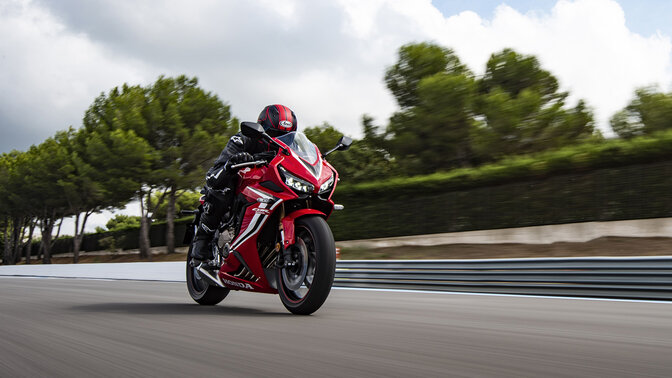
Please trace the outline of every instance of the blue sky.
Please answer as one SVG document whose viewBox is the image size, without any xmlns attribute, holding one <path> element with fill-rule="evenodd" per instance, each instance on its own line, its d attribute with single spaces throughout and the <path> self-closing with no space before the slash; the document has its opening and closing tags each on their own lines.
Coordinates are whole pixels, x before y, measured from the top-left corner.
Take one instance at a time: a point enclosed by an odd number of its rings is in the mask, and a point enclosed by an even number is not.
<svg viewBox="0 0 672 378">
<path fill-rule="evenodd" d="M 630 30 L 644 36 L 648 36 L 660 32 L 668 36 L 672 36 L 672 1 L 668 0 L 616 0 L 624 10 L 626 19 L 626 24 Z M 432 4 L 447 17 L 468 10 L 478 13 L 481 17 L 490 19 L 496 7 L 502 4 L 506 4 L 522 13 L 533 12 L 542 12 L 549 13 L 558 0 L 432 0 Z"/>
</svg>

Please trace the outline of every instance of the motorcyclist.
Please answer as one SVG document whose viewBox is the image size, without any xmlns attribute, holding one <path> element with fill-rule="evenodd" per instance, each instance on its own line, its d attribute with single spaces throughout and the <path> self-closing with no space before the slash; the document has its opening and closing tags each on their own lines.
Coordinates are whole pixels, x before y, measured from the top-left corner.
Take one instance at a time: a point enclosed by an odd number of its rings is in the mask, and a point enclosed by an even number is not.
<svg viewBox="0 0 672 378">
<path fill-rule="evenodd" d="M 216 230 L 225 214 L 231 209 L 235 195 L 235 189 L 237 182 L 237 170 L 230 167 L 240 163 L 255 161 L 253 154 L 269 151 L 269 147 L 267 143 L 261 140 L 254 140 L 243 135 L 239 132 L 230 138 L 228 143 L 206 175 L 205 200 L 198 228 L 196 232 L 192 250 L 192 258 L 195 262 L 206 261 L 209 257 L 207 248 L 211 241 Z M 266 133 L 273 137 L 279 136 L 289 132 L 297 130 L 297 120 L 293 111 L 286 106 L 277 104 L 267 106 L 261 111 L 257 122 L 262 125 Z"/>
</svg>

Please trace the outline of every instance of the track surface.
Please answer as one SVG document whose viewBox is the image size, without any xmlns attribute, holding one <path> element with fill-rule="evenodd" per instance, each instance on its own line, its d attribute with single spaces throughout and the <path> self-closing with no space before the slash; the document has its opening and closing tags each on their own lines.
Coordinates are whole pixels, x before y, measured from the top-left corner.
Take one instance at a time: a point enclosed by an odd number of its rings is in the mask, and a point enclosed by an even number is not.
<svg viewBox="0 0 672 378">
<path fill-rule="evenodd" d="M 194 304 L 186 293 L 185 284 L 175 283 L 54 279 L 0 278 L 0 377 L 73 376 L 306 376 L 510 376 L 514 377 L 579 376 L 631 377 L 672 376 L 672 303 L 597 301 L 570 299 L 342 290 L 334 290 L 321 310 L 311 316 L 293 316 L 286 311 L 276 296 L 233 292 L 217 307 L 205 307 Z"/>
</svg>

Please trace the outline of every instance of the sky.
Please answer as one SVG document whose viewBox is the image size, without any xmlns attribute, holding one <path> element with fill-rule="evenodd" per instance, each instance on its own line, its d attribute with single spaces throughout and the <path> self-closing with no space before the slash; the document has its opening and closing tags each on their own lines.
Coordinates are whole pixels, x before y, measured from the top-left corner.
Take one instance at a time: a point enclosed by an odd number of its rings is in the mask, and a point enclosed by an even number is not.
<svg viewBox="0 0 672 378">
<path fill-rule="evenodd" d="M 672 2 L 661 0 L 481 0 L 326 0 L 168 1 L 60 0 L 0 0 L 0 153 L 14 149 L 25 150 L 64 129 L 81 126 L 82 115 L 98 95 L 124 83 L 150 85 L 161 75 L 197 76 L 201 87 L 218 95 L 240 120 L 255 120 L 263 106 L 279 102 L 295 110 L 300 128 L 328 122 L 352 137 L 361 136 L 361 116 L 368 113 L 382 126 L 398 107 L 383 82 L 384 70 L 395 62 L 397 49 L 405 43 L 431 41 L 452 48 L 475 74 L 482 74 L 489 55 L 506 47 L 538 57 L 543 67 L 558 77 L 562 90 L 569 91 L 570 107 L 583 98 L 593 108 L 599 128 L 609 137 L 608 118 L 630 101 L 636 88 L 653 84 L 668 92 L 672 86 L 672 24 Z M 92 219 L 89 229 L 104 222 L 104 216 Z"/>
</svg>

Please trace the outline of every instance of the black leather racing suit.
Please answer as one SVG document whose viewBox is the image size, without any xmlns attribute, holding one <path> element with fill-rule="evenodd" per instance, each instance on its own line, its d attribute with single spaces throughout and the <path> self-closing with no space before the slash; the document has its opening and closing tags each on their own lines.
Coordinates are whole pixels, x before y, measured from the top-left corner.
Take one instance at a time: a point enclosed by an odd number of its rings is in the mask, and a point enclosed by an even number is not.
<svg viewBox="0 0 672 378">
<path fill-rule="evenodd" d="M 203 205 L 204 211 L 201 217 L 200 224 L 196 233 L 196 239 L 207 239 L 211 238 L 221 221 L 223 217 L 230 209 L 233 203 L 238 176 L 237 171 L 229 167 L 237 163 L 236 157 L 245 152 L 252 155 L 269 150 L 269 145 L 265 142 L 261 140 L 254 140 L 239 133 L 232 136 L 224 149 L 216 160 L 212 168 L 209 169 L 206 175 L 205 202 Z"/>
</svg>

